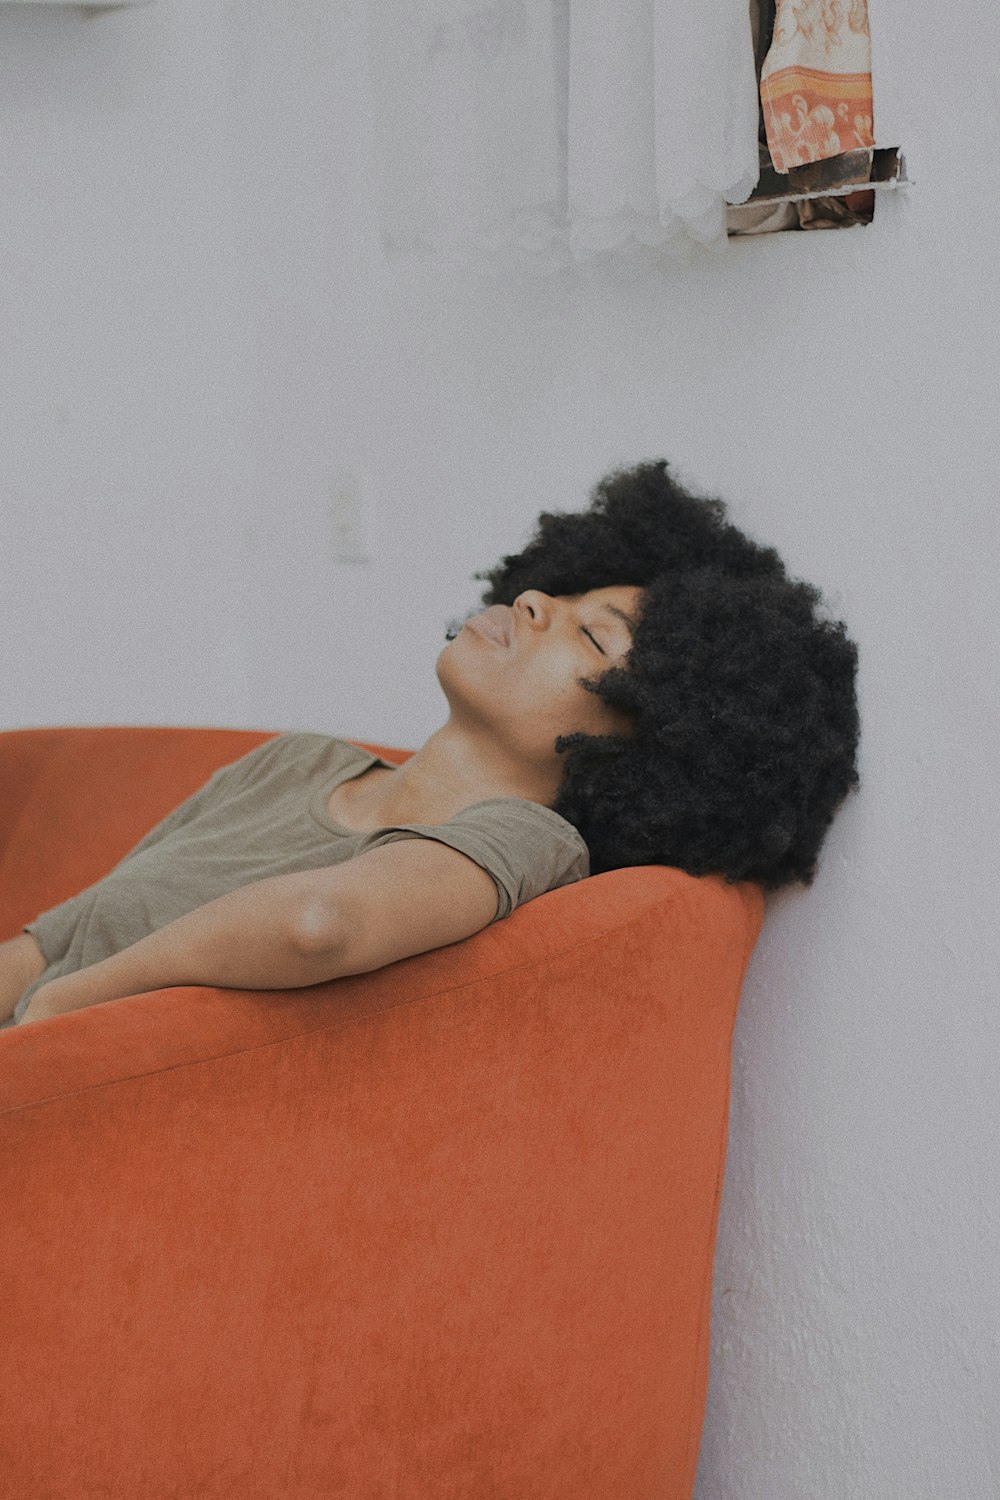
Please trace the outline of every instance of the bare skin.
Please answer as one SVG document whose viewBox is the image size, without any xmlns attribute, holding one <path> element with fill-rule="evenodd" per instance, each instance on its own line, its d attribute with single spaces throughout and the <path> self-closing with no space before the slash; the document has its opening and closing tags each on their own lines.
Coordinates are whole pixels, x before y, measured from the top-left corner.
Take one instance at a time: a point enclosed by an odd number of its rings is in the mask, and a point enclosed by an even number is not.
<svg viewBox="0 0 1000 1500">
<path fill-rule="evenodd" d="M 13 1014 L 18 1000 L 28 986 L 41 976 L 46 967 L 46 962 L 36 941 L 30 934 L 23 933 L 0 944 L 0 1021 L 8 1020 Z"/>
<path fill-rule="evenodd" d="M 561 780 L 563 760 L 553 749 L 557 736 L 578 731 L 595 734 L 628 732 L 629 722 L 580 685 L 579 678 L 598 679 L 609 667 L 622 665 L 631 645 L 630 621 L 636 617 L 641 590 L 620 585 L 565 599 L 530 590 L 518 596 L 510 613 L 510 641 L 507 646 L 485 633 L 476 616 L 438 655 L 437 676 L 451 708 L 448 719 L 405 764 L 392 770 L 376 767 L 334 789 L 327 805 L 332 817 L 359 831 L 407 822 L 441 823 L 469 805 L 494 798 L 517 797 L 552 806 Z M 494 625 L 498 635 L 504 627 L 502 620 Z"/>
<path fill-rule="evenodd" d="M 497 892 L 490 874 L 468 856 L 435 840 L 405 840 L 370 850 L 334 867 L 266 878 L 210 901 L 100 962 L 50 981 L 34 992 L 21 1024 L 157 989 L 190 985 L 279 990 L 364 972 L 463 939 L 488 925 L 497 914 Z M 375 767 L 336 788 L 328 800 L 329 813 L 344 825 L 362 831 L 402 823 L 437 823 L 478 802 L 511 796 L 552 806 L 560 783 L 563 762 L 554 747 L 558 736 L 580 731 L 595 734 L 628 732 L 629 723 L 580 683 L 595 680 L 627 657 L 641 590 L 622 586 L 558 599 L 535 590 L 522 593 L 511 608 L 496 606 L 473 619 L 439 654 L 436 673 L 449 704 L 449 720 L 399 768 Z"/>
</svg>

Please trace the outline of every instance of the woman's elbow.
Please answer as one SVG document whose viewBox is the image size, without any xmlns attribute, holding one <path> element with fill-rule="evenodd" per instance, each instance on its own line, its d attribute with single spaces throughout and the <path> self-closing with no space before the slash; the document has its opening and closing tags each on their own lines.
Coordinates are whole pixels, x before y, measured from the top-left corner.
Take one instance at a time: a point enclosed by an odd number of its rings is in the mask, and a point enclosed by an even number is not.
<svg viewBox="0 0 1000 1500">
<path fill-rule="evenodd" d="M 327 965 L 337 966 L 344 961 L 347 951 L 347 938 L 348 928 L 340 904 L 332 898 L 321 893 L 310 892 L 298 903 L 293 915 L 292 940 L 296 948 L 308 959 Z"/>
</svg>

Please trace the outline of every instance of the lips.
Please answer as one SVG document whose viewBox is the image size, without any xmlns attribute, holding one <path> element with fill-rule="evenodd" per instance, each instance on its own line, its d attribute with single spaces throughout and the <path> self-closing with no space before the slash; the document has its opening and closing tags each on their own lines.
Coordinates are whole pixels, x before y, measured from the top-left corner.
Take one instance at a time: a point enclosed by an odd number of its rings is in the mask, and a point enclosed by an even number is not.
<svg viewBox="0 0 1000 1500">
<path fill-rule="evenodd" d="M 513 611 L 509 606 L 495 605 L 488 608 L 468 622 L 470 629 L 501 645 L 509 647 L 513 634 Z"/>
</svg>

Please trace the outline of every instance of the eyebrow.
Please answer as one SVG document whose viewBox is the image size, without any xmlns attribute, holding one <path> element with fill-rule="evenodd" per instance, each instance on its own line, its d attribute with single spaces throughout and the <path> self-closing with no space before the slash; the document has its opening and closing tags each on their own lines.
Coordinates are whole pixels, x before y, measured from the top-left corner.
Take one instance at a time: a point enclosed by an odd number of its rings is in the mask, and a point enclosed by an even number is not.
<svg viewBox="0 0 1000 1500">
<path fill-rule="evenodd" d="M 637 625 L 637 620 L 615 606 L 608 604 L 602 604 L 600 608 L 615 616 L 626 624 L 633 633 Z"/>
</svg>

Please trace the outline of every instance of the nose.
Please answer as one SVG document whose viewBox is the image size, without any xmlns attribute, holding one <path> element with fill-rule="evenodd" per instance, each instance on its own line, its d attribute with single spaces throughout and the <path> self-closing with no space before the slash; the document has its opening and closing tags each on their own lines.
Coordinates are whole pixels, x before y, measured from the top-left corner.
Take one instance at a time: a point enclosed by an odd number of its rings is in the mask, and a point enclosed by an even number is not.
<svg viewBox="0 0 1000 1500">
<path fill-rule="evenodd" d="M 526 621 L 530 628 L 541 630 L 547 629 L 551 621 L 554 605 L 554 599 L 540 590 L 525 590 L 516 597 L 512 606 Z"/>
</svg>

